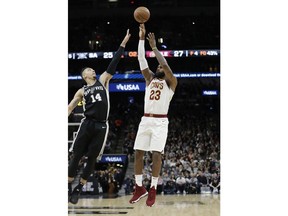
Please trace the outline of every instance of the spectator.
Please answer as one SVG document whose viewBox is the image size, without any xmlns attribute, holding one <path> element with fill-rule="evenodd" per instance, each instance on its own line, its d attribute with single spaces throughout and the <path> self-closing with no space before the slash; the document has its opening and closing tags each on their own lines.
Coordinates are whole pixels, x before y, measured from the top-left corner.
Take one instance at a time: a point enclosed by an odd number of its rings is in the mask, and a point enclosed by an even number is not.
<svg viewBox="0 0 288 216">
<path fill-rule="evenodd" d="M 207 187 L 208 183 L 208 181 L 206 177 L 202 171 L 200 170 L 198 170 L 197 181 L 198 179 L 197 192 L 197 193 L 201 193 L 201 187 Z"/>
<path fill-rule="evenodd" d="M 209 185 L 210 187 L 211 193 L 216 193 L 220 194 L 220 179 L 217 174 L 213 174 L 211 181 Z"/>
<path fill-rule="evenodd" d="M 177 194 L 184 193 L 182 194 L 186 194 L 185 187 L 186 189 L 186 180 L 182 171 L 181 174 L 177 177 L 176 182 Z"/>
</svg>

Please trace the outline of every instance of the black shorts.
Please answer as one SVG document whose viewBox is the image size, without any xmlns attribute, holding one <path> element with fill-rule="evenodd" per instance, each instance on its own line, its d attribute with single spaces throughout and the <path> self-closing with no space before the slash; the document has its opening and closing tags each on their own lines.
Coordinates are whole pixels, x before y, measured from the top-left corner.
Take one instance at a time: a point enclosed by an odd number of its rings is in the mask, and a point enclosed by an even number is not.
<svg viewBox="0 0 288 216">
<path fill-rule="evenodd" d="M 105 146 L 108 133 L 109 129 L 108 121 L 105 121 L 101 122 L 88 119 L 83 119 L 78 129 L 76 138 L 75 138 L 71 147 L 70 150 L 74 153 L 85 155 L 89 157 L 94 156 L 99 158 L 97 159 L 101 159 Z"/>
</svg>

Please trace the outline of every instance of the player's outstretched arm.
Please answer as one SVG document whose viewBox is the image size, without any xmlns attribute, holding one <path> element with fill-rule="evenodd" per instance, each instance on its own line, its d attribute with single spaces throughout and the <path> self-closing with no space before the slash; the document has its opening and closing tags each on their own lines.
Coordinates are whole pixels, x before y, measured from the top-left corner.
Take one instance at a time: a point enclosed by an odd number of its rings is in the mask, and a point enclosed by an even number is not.
<svg viewBox="0 0 288 216">
<path fill-rule="evenodd" d="M 153 77 L 153 73 L 154 72 L 150 71 L 147 61 L 145 57 L 145 37 L 146 31 L 145 26 L 144 24 L 140 24 L 139 29 L 139 35 L 138 52 L 138 59 L 140 67 L 141 72 L 145 78 L 146 84 L 147 85 L 149 84 Z"/>
<path fill-rule="evenodd" d="M 121 57 L 124 53 L 124 49 L 131 35 L 129 32 L 129 29 L 128 29 L 124 38 L 120 45 L 119 49 L 116 52 L 113 58 L 108 66 L 106 71 L 103 73 L 101 75 L 99 79 L 99 80 L 106 88 L 108 85 L 108 83 L 109 81 L 115 73 L 116 69 L 117 66 L 121 58 Z"/>
<path fill-rule="evenodd" d="M 148 33 L 148 35 L 147 39 L 151 48 L 154 52 L 158 62 L 162 67 L 164 71 L 165 75 L 165 79 L 169 85 L 172 90 L 175 91 L 177 84 L 177 79 L 174 75 L 166 60 L 162 54 L 159 51 L 156 45 L 156 42 L 154 33 Z"/>
<path fill-rule="evenodd" d="M 68 106 L 68 116 L 70 115 L 72 111 L 73 111 L 80 101 L 82 101 L 84 93 L 82 92 L 84 91 L 82 87 L 81 89 L 80 89 L 75 93 L 74 97 L 71 101 Z"/>
</svg>

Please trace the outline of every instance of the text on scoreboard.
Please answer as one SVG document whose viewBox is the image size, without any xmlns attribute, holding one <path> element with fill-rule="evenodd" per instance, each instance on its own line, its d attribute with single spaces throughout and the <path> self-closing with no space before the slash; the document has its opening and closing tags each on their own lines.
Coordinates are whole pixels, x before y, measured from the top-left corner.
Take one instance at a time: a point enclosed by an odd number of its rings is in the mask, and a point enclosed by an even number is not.
<svg viewBox="0 0 288 216">
<path fill-rule="evenodd" d="M 165 57 L 196 57 L 215 56 L 220 56 L 220 50 L 214 49 L 212 50 L 160 50 L 159 52 Z M 93 59 L 110 59 L 114 57 L 115 52 L 110 51 L 112 52 L 74 52 L 68 53 L 68 59 L 74 60 Z M 122 58 L 134 58 L 138 57 L 138 52 L 136 51 L 125 51 L 123 55 L 122 54 Z M 155 56 L 154 52 L 152 51 L 146 51 L 145 54 L 147 58 L 154 58 Z"/>
</svg>

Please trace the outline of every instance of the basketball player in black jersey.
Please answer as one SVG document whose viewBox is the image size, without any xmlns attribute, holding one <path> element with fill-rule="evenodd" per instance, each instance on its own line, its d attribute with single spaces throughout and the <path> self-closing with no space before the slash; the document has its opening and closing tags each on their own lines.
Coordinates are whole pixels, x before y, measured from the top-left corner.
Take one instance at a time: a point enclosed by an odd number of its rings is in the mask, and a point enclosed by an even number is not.
<svg viewBox="0 0 288 216">
<path fill-rule="evenodd" d="M 131 36 L 128 28 L 126 35 L 123 40 L 108 67 L 106 71 L 100 75 L 99 79 L 97 81 L 95 71 L 91 68 L 82 68 L 81 75 L 87 85 L 77 91 L 74 97 L 68 106 L 68 117 L 80 101 L 83 101 L 84 116 L 79 127 L 77 135 L 70 149 L 73 153 L 72 159 L 70 161 L 68 169 L 68 198 L 71 203 L 76 204 L 78 201 L 82 188 L 86 183 L 88 178 L 93 171 L 96 159 L 100 160 L 104 149 L 109 129 L 108 120 L 110 105 L 109 98 L 108 85 L 110 80 L 114 74 L 118 63 L 124 51 L 126 44 Z M 88 158 L 87 164 L 84 169 L 79 184 L 74 188 L 73 193 L 71 185 L 76 175 L 79 161 L 85 154 Z"/>
</svg>

